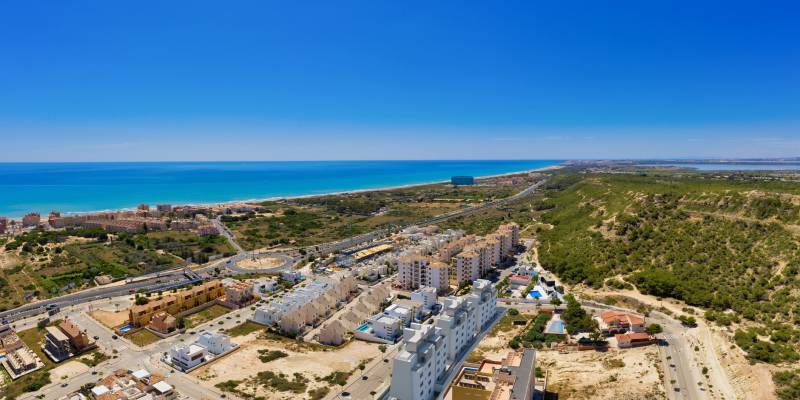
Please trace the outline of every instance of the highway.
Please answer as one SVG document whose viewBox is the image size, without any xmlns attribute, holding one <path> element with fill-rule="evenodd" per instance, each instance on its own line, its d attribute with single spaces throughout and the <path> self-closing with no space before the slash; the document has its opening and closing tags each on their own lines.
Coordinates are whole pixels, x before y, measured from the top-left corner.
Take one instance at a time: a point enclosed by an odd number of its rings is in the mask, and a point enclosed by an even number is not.
<svg viewBox="0 0 800 400">
<path fill-rule="evenodd" d="M 250 252 L 246 252 L 235 240 L 232 233 L 217 217 L 212 221 L 219 231 L 237 251 L 236 255 L 228 258 L 211 262 L 202 267 L 188 271 L 182 266 L 176 266 L 168 270 L 131 278 L 135 280 L 122 285 L 91 288 L 82 291 L 23 305 L 11 310 L 0 312 L 0 319 L 9 322 L 43 313 L 48 305 L 55 305 L 62 307 L 72 306 L 99 299 L 129 294 L 140 291 L 155 291 L 193 282 L 199 277 L 210 274 L 216 268 L 230 270 L 233 274 L 253 273 L 253 270 L 240 268 L 235 264 L 254 255 Z M 491 201 L 480 205 L 459 210 L 418 222 L 412 225 L 429 225 L 473 214 L 491 207 L 501 206 L 531 194 L 548 180 L 545 178 L 514 195 L 501 199 Z M 366 233 L 338 241 L 304 248 L 310 256 L 332 253 L 388 236 L 393 229 L 389 228 Z M 255 255 L 261 257 L 278 257 L 284 260 L 283 265 L 258 272 L 276 273 L 290 268 L 300 259 L 285 253 L 265 253 Z"/>
</svg>

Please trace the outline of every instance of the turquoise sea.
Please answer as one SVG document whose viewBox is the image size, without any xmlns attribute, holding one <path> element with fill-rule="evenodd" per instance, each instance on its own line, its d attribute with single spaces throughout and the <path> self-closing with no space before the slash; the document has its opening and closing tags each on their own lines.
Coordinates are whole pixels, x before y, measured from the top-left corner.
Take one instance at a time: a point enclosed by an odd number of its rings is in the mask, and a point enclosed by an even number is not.
<svg viewBox="0 0 800 400">
<path fill-rule="evenodd" d="M 141 203 L 197 204 L 318 194 L 449 180 L 454 175 L 483 176 L 535 169 L 560 164 L 561 160 L 511 160 L 449 161 L 307 161 L 285 162 L 166 162 L 118 163 L 0 163 L 0 216 L 19 217 L 30 211 L 45 213 L 54 210 L 69 213 L 131 208 Z"/>
</svg>

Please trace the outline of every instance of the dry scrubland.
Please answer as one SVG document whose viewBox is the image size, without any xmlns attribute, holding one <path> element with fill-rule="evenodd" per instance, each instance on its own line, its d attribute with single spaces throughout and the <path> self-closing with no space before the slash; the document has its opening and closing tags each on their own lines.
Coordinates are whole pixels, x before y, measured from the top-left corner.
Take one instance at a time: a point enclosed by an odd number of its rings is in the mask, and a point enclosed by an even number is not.
<svg viewBox="0 0 800 400">
<path fill-rule="evenodd" d="M 270 400 L 275 399 L 319 399 L 327 390 L 334 391 L 341 387 L 337 382 L 347 378 L 351 373 L 358 374 L 358 364 L 383 356 L 377 345 L 356 340 L 337 348 L 301 342 L 267 334 L 262 330 L 232 338 L 242 347 L 237 352 L 190 373 L 205 385 L 213 386 L 249 399 L 261 398 Z"/>
</svg>

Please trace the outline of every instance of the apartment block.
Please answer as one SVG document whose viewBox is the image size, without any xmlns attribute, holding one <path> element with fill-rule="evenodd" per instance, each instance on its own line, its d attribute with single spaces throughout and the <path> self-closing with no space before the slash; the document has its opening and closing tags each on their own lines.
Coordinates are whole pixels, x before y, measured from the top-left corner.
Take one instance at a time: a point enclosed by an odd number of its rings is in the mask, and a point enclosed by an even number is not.
<svg viewBox="0 0 800 400">
<path fill-rule="evenodd" d="M 255 300 L 253 287 L 254 287 L 253 283 L 234 280 L 227 280 L 223 282 L 225 287 L 225 302 L 235 308 L 240 308 L 252 304 Z"/>
<path fill-rule="evenodd" d="M 415 324 L 403 330 L 403 344 L 401 349 L 394 358 L 389 395 L 389 399 L 402 400 L 428 400 L 434 398 L 437 381 L 443 376 L 447 369 L 446 359 L 447 349 L 447 342 L 438 328 L 428 324 Z"/>
<path fill-rule="evenodd" d="M 46 327 L 45 340 L 43 347 L 44 352 L 54 361 L 59 362 L 63 360 L 79 354 L 95 346 L 94 342 L 90 339 L 85 331 L 81 331 L 79 327 L 66 318 L 57 326 L 50 326 Z"/>
<path fill-rule="evenodd" d="M 35 212 L 33 212 L 25 215 L 22 219 L 22 223 L 23 227 L 31 227 L 39 225 L 41 218 L 40 214 Z"/>
<path fill-rule="evenodd" d="M 159 300 L 150 300 L 147 304 L 134 306 L 129 309 L 129 323 L 135 326 L 145 326 L 149 324 L 153 315 L 160 311 L 164 311 L 174 316 L 183 311 L 186 311 L 215 300 L 224 295 L 224 288 L 222 283 L 218 280 L 213 280 L 208 282 L 186 289 L 180 291 L 175 294 L 165 296 Z"/>
<path fill-rule="evenodd" d="M 354 276 L 347 274 L 341 274 L 333 277 L 316 280 L 302 287 L 297 287 L 286 293 L 279 299 L 274 300 L 256 309 L 253 321 L 265 325 L 277 325 L 285 332 L 295 334 L 304 330 L 306 326 L 312 326 L 326 318 L 343 302 L 350 299 L 358 289 L 357 283 Z"/>
<path fill-rule="evenodd" d="M 5 217 L 0 217 L 0 234 L 5 234 L 8 228 L 8 219 Z"/>
<path fill-rule="evenodd" d="M 438 260 L 433 260 L 429 257 L 419 254 L 414 253 L 401 256 L 397 261 L 398 275 L 396 282 L 399 287 L 406 290 L 415 290 L 421 287 L 435 287 L 439 293 L 445 293 L 449 290 L 450 282 L 450 269 L 448 265 Z"/>
<path fill-rule="evenodd" d="M 496 315 L 496 289 L 488 280 L 476 280 L 473 284 L 471 292 L 467 295 L 459 297 L 449 297 L 444 300 L 442 312 L 433 325 L 413 323 L 403 331 L 403 345 L 393 360 L 392 380 L 390 390 L 390 399 L 401 400 L 429 400 L 434 398 L 437 383 L 460 358 L 476 337 Z"/>
</svg>

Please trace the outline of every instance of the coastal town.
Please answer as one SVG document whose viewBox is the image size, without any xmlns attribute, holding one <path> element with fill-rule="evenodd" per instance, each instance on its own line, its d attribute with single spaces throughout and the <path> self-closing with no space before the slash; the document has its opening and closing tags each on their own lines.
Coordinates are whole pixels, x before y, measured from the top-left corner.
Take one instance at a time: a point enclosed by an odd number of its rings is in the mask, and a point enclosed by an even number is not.
<svg viewBox="0 0 800 400">
<path fill-rule="evenodd" d="M 110 236 L 175 231 L 223 238 L 235 252 L 201 263 L 183 262 L 154 274 L 120 277 L 96 275 L 91 285 L 70 294 L 4 312 L 1 339 L 8 394 L 24 399 L 42 396 L 59 400 L 144 398 L 161 399 L 284 399 L 287 395 L 311 399 L 394 399 L 398 400 L 463 399 L 543 399 L 566 380 L 581 377 L 560 370 L 560 364 L 577 354 L 593 355 L 581 362 L 605 364 L 613 353 L 646 360 L 635 369 L 622 368 L 617 379 L 646 379 L 640 394 L 694 399 L 683 387 L 693 372 L 676 370 L 671 356 L 655 346 L 664 330 L 682 331 L 659 316 L 652 321 L 638 310 L 578 299 L 536 260 L 536 235 L 526 234 L 516 222 L 503 223 L 485 235 L 468 234 L 461 229 L 444 229 L 435 224 L 416 224 L 305 249 L 243 251 L 221 217 L 257 212 L 258 204 L 241 203 L 208 207 L 158 205 L 152 209 L 144 204 L 132 211 L 66 216 L 52 211 L 46 221 L 31 213 L 10 225 L 4 220 L 4 234 L 11 238 L 35 231 L 101 230 Z M 435 219 L 439 223 L 511 200 L 469 206 Z M 452 187 L 475 185 L 475 180 L 454 176 Z M 530 193 L 545 181 L 538 179 L 522 193 Z"/>
</svg>

